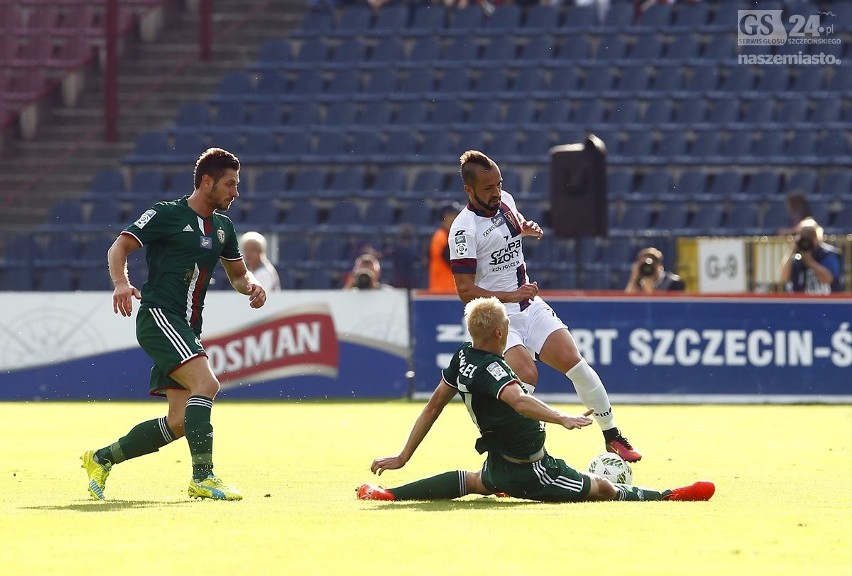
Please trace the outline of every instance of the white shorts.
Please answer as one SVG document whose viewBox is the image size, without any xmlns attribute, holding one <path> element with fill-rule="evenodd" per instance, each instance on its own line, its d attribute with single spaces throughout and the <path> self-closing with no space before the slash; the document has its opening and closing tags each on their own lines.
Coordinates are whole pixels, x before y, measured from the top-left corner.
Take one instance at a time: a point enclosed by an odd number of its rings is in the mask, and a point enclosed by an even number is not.
<svg viewBox="0 0 852 576">
<path fill-rule="evenodd" d="M 525 346 L 533 358 L 537 358 L 547 338 L 554 332 L 560 329 L 567 329 L 567 327 L 544 300 L 536 296 L 525 310 L 509 314 L 509 333 L 507 341 L 506 350 L 519 345 Z"/>
</svg>

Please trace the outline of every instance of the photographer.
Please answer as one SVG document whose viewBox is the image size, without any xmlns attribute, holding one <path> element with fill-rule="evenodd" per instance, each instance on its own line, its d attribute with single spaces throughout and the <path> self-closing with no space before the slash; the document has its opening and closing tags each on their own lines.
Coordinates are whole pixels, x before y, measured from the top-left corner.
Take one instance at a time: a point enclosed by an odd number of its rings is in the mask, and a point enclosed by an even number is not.
<svg viewBox="0 0 852 576">
<path fill-rule="evenodd" d="M 825 295 L 841 291 L 841 258 L 839 250 L 823 241 L 823 230 L 811 217 L 799 222 L 796 233 L 792 240 L 792 248 L 790 253 L 785 259 L 781 267 L 780 278 L 786 292 Z"/>
<path fill-rule="evenodd" d="M 650 247 L 640 250 L 631 268 L 631 273 L 625 289 L 625 293 L 637 293 L 652 294 L 659 291 L 685 291 L 685 285 L 679 276 L 664 269 L 662 252 L 655 248 Z"/>
<path fill-rule="evenodd" d="M 348 290 L 355 289 L 362 290 L 383 289 L 390 287 L 380 282 L 381 266 L 377 257 L 369 253 L 364 253 L 356 258 L 353 267 L 345 281 L 343 288 Z"/>
</svg>

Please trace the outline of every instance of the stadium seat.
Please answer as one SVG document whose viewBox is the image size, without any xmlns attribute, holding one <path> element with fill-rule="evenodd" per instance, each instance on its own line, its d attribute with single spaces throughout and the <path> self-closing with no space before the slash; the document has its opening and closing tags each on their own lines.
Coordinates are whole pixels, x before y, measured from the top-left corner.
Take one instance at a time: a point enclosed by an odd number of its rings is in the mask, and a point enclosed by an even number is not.
<svg viewBox="0 0 852 576">
<path fill-rule="evenodd" d="M 607 10 L 600 27 L 605 30 L 622 31 L 627 31 L 633 26 L 634 12 L 632 9 L 626 9 L 622 6 L 614 6 L 613 9 Z"/>
<path fill-rule="evenodd" d="M 785 93 L 788 89 L 790 83 L 790 79 L 788 74 L 787 67 L 781 66 L 767 66 L 762 68 L 762 74 L 757 78 L 755 87 L 759 92 L 780 93 Z"/>
<path fill-rule="evenodd" d="M 591 58 L 592 51 L 590 42 L 584 36 L 575 36 L 563 40 L 559 48 L 559 59 L 568 60 L 574 62 L 586 59 Z"/>
<path fill-rule="evenodd" d="M 349 146 L 347 137 L 345 133 L 337 132 L 321 132 L 318 137 L 315 152 L 315 160 L 327 163 L 332 163 L 346 159 L 349 154 Z"/>
<path fill-rule="evenodd" d="M 346 38 L 332 50 L 332 57 L 329 63 L 334 65 L 333 68 L 338 68 L 351 69 L 352 66 L 357 66 L 366 60 L 367 46 L 364 41 L 357 38 Z"/>
<path fill-rule="evenodd" d="M 595 59 L 599 61 L 606 61 L 610 62 L 625 58 L 628 48 L 628 44 L 621 35 L 615 35 L 611 36 L 602 36 L 595 52 Z M 565 47 L 563 44 L 563 51 Z"/>
<path fill-rule="evenodd" d="M 155 198 L 159 199 L 166 187 L 166 181 L 164 173 L 158 169 L 133 170 L 129 190 L 130 196 L 135 199 L 146 198 Z"/>
<path fill-rule="evenodd" d="M 148 131 L 140 134 L 137 138 L 133 152 L 125 158 L 125 162 L 132 164 L 139 164 L 146 163 L 151 164 L 158 163 L 165 160 L 170 151 L 166 133 L 154 131 Z"/>
<path fill-rule="evenodd" d="M 623 161 L 635 163 L 647 163 L 651 161 L 651 156 L 655 156 L 657 140 L 654 134 L 646 130 L 640 130 L 628 133 L 628 137 L 622 143 L 620 150 Z"/>
<path fill-rule="evenodd" d="M 205 129 L 209 123 L 211 115 L 208 107 L 205 103 L 199 102 L 190 102 L 180 107 L 174 125 L 176 132 L 189 131 L 194 132 Z"/>
<path fill-rule="evenodd" d="M 774 163 L 781 163 L 786 164 L 784 157 L 784 151 L 786 147 L 787 133 L 783 130 L 764 130 L 758 135 L 753 136 L 752 153 L 756 158 L 755 162 Z"/>
<path fill-rule="evenodd" d="M 295 198 L 304 199 L 313 198 L 314 193 L 319 190 L 325 189 L 326 185 L 326 171 L 321 168 L 305 168 L 295 171 L 291 185 L 286 195 L 289 198 Z"/>
<path fill-rule="evenodd" d="M 546 35 L 531 37 L 525 44 L 521 44 L 518 59 L 518 65 L 535 66 L 545 66 L 552 62 L 557 51 L 557 46 L 554 42 L 552 36 Z"/>
<path fill-rule="evenodd" d="M 279 144 L 276 135 L 272 132 L 262 132 L 253 135 L 247 139 L 240 155 L 241 159 L 248 164 L 255 164 L 272 163 L 278 161 Z"/>
<path fill-rule="evenodd" d="M 387 94 L 391 94 L 396 91 L 397 81 L 397 75 L 395 70 L 390 68 L 373 70 L 370 74 L 363 88 L 363 93 L 384 100 Z"/>
<path fill-rule="evenodd" d="M 333 30 L 335 24 L 332 12 L 323 10 L 307 10 L 295 35 L 298 37 L 314 37 L 323 35 Z"/>
<path fill-rule="evenodd" d="M 711 125 L 723 125 L 738 122 L 740 118 L 740 103 L 739 99 L 733 98 L 725 98 L 721 99 L 714 99 L 709 101 L 710 104 L 706 119 Z"/>
<path fill-rule="evenodd" d="M 297 201 L 285 211 L 281 223 L 277 225 L 276 229 L 286 233 L 298 233 L 302 234 L 314 228 L 318 222 L 319 218 L 319 211 L 316 205 L 309 200 Z"/>
<path fill-rule="evenodd" d="M 316 102 L 305 100 L 307 101 L 294 102 L 289 109 L 286 120 L 283 124 L 283 128 L 288 131 L 287 139 L 292 136 L 288 132 L 294 132 L 299 134 L 306 139 L 307 137 L 303 131 L 308 130 L 321 123 L 321 112 L 320 105 Z M 286 147 L 286 137 L 284 143 Z M 257 113 L 258 109 L 254 111 Z"/>
<path fill-rule="evenodd" d="M 847 169 L 841 170 L 832 170 L 826 173 L 823 177 L 819 187 L 819 194 L 825 196 L 845 196 L 847 200 L 847 204 L 852 204 L 852 201 L 848 201 L 850 193 L 852 190 L 852 173 Z"/>
<path fill-rule="evenodd" d="M 416 157 L 419 147 L 418 139 L 415 133 L 408 131 L 395 131 L 389 133 L 385 146 L 385 155 L 388 162 L 397 162 L 401 163 L 416 162 Z"/>
<path fill-rule="evenodd" d="M 391 128 L 402 128 L 408 130 L 414 127 L 418 127 L 427 123 L 429 112 L 429 108 L 425 103 L 418 99 L 412 99 L 400 103 L 395 115 Z"/>
<path fill-rule="evenodd" d="M 465 67 L 477 59 L 478 45 L 471 37 L 465 34 L 455 37 L 444 48 L 441 59 L 441 65 L 445 67 Z M 473 8 L 478 10 L 478 6 Z"/>
<path fill-rule="evenodd" d="M 780 102 L 776 114 L 776 122 L 788 125 L 792 123 L 798 123 L 807 121 L 809 110 L 809 101 L 803 98 L 798 99 L 786 99 Z"/>
<path fill-rule="evenodd" d="M 482 49 L 480 57 L 477 63 L 480 66 L 503 66 L 510 65 L 517 55 L 517 48 L 514 42 L 509 38 L 502 36 L 495 36 L 486 43 Z"/>
<path fill-rule="evenodd" d="M 667 28 L 672 18 L 672 8 L 667 4 L 652 4 L 643 12 L 639 16 L 637 24 L 640 27 L 647 27 L 656 31 Z"/>
<path fill-rule="evenodd" d="M 284 247 L 278 253 L 278 264 L 280 274 L 280 268 L 291 268 L 309 259 L 310 255 L 310 246 L 307 238 L 295 236 L 287 236 L 283 243 Z"/>
<path fill-rule="evenodd" d="M 361 64 L 364 66 L 380 67 L 399 64 L 405 62 L 405 47 L 402 41 L 396 37 L 388 37 L 382 39 L 371 48 L 368 61 Z"/>
<path fill-rule="evenodd" d="M 429 124 L 433 126 L 447 126 L 448 128 L 463 123 L 465 111 L 463 103 L 458 100 L 448 100 L 446 101 L 440 101 L 436 102 L 433 110 L 429 118 Z"/>
<path fill-rule="evenodd" d="M 368 226 L 375 227 L 379 227 L 379 229 L 386 229 L 395 225 L 395 217 L 396 209 L 394 205 L 386 199 L 377 199 L 368 203 L 365 209 L 364 216 L 364 221 Z"/>
<path fill-rule="evenodd" d="M 607 195 L 610 200 L 619 200 L 624 199 L 630 195 L 633 191 L 633 171 L 630 169 L 618 169 L 607 172 Z"/>
<path fill-rule="evenodd" d="M 368 224 L 365 224 L 364 217 L 359 206 L 352 201 L 342 200 L 333 205 L 329 211 L 326 220 L 314 228 L 317 232 L 335 235 L 342 233 L 347 234 L 358 234 L 366 231 Z"/>
<path fill-rule="evenodd" d="M 703 99 L 679 100 L 674 110 L 672 121 L 684 125 L 690 125 L 699 124 L 705 122 L 707 118 L 707 102 Z"/>
<path fill-rule="evenodd" d="M 434 225 L 432 219 L 432 209 L 423 199 L 412 199 L 402 202 L 398 222 L 401 224 L 410 224 L 420 231 L 427 231 L 433 229 Z"/>
<path fill-rule="evenodd" d="M 688 208 L 686 204 L 678 202 L 670 202 L 664 204 L 659 212 L 654 219 L 653 225 L 651 227 L 652 230 L 669 231 L 673 233 L 680 234 L 686 227 L 689 215 Z"/>
<path fill-rule="evenodd" d="M 252 199 L 270 198 L 270 199 L 283 197 L 287 188 L 287 175 L 282 169 L 267 169 L 256 176 L 252 190 L 246 195 Z"/>
<path fill-rule="evenodd" d="M 708 92 L 716 90 L 718 88 L 720 80 L 719 72 L 716 65 L 705 65 L 703 66 L 694 66 L 689 69 L 689 75 L 685 84 L 685 89 L 702 97 Z"/>
<path fill-rule="evenodd" d="M 543 71 L 539 68 L 529 68 L 520 70 L 514 79 L 511 83 L 511 93 L 524 97 L 531 98 L 544 95 L 544 92 L 547 86 L 547 78 Z"/>
<path fill-rule="evenodd" d="M 435 36 L 430 35 L 428 36 L 419 37 L 414 40 L 406 65 L 418 67 L 425 65 L 430 66 L 441 58 L 441 44 L 439 39 Z"/>
<path fill-rule="evenodd" d="M 102 229 L 123 229 L 125 225 L 123 222 L 121 204 L 113 201 L 97 201 L 91 207 L 86 222 L 88 228 L 97 230 Z"/>
<path fill-rule="evenodd" d="M 448 31 L 458 33 L 466 36 L 474 30 L 478 31 L 485 28 L 484 12 L 479 5 L 474 4 L 463 8 L 456 8 L 449 13 L 449 24 L 447 27 Z"/>
<path fill-rule="evenodd" d="M 321 37 L 312 36 L 306 39 L 299 48 L 297 61 L 288 67 L 295 68 L 303 70 L 312 69 L 320 66 L 328 60 L 328 55 L 329 51 L 328 46 Z"/>
<path fill-rule="evenodd" d="M 668 64 L 666 65 L 655 66 L 655 72 L 652 83 L 653 90 L 664 95 L 669 95 L 675 92 L 682 90 L 684 85 L 684 80 L 682 67 L 678 64 Z M 663 101 L 669 101 L 664 99 Z"/>
<path fill-rule="evenodd" d="M 253 81 L 250 75 L 243 69 L 224 73 L 220 79 L 217 91 L 214 100 L 218 102 L 225 101 L 246 101 L 254 91 Z"/>
<path fill-rule="evenodd" d="M 279 211 L 274 203 L 258 199 L 257 201 L 250 201 L 244 208 L 243 224 L 262 229 L 271 229 L 275 227 L 279 224 Z"/>
<path fill-rule="evenodd" d="M 224 131 L 244 130 L 247 120 L 246 106 L 241 102 L 223 102 L 218 105 L 214 117 L 205 128 L 209 133 Z"/>
<path fill-rule="evenodd" d="M 375 101 L 366 103 L 359 111 L 355 120 L 349 127 L 350 130 L 370 131 L 369 132 L 375 131 L 379 127 L 383 127 L 391 122 L 392 107 L 386 102 Z"/>
<path fill-rule="evenodd" d="M 529 7 L 526 13 L 526 18 L 521 29 L 517 32 L 533 36 L 540 36 L 560 25 L 560 15 L 557 6 L 546 4 L 536 4 Z"/>
<path fill-rule="evenodd" d="M 821 99 L 814 102 L 809 118 L 807 120 L 821 124 L 834 122 L 838 122 L 842 120 L 842 115 L 843 101 L 840 99 Z"/>
<path fill-rule="evenodd" d="M 334 32 L 335 35 L 349 37 L 367 34 L 371 24 L 373 13 L 369 6 L 363 5 L 348 5 L 340 13 L 338 22 Z"/>
<path fill-rule="evenodd" d="M 419 4 L 415 6 L 411 24 L 408 33 L 429 36 L 441 30 L 445 27 L 447 17 L 446 10 L 442 5 L 426 4 Z"/>
<path fill-rule="evenodd" d="M 284 129 L 284 109 L 280 104 L 276 103 L 267 102 L 257 104 L 254 108 L 250 115 L 241 125 L 241 130 L 249 132 L 266 131 L 276 131 Z M 211 128 L 215 132 L 221 128 L 217 125 Z"/>
<path fill-rule="evenodd" d="M 659 139 L 656 151 L 656 156 L 663 162 L 674 162 L 679 163 L 689 161 L 687 154 L 688 144 L 687 136 L 685 131 L 681 129 L 675 129 L 662 132 L 660 139 Z"/>
<path fill-rule="evenodd" d="M 641 122 L 646 124 L 657 125 L 666 124 L 672 121 L 673 113 L 673 108 L 671 100 L 666 98 L 660 98 L 647 101 L 644 105 L 644 110 L 641 116 Z"/>
<path fill-rule="evenodd" d="M 313 100 L 317 98 L 323 90 L 325 80 L 321 72 L 317 70 L 304 70 L 297 75 L 294 80 L 286 95 L 280 94 L 281 100 Z"/>
<path fill-rule="evenodd" d="M 735 195 L 741 194 L 743 177 L 742 172 L 735 170 L 727 170 L 716 175 L 712 180 L 708 187 L 707 192 L 711 197 L 717 200 L 723 200 Z"/>
<path fill-rule="evenodd" d="M 650 226 L 652 214 L 651 206 L 647 202 L 641 201 L 626 201 L 624 211 L 617 227 L 619 229 L 635 232 L 647 229 Z"/>
<path fill-rule="evenodd" d="M 819 92 L 825 89 L 825 75 L 823 70 L 819 67 L 797 67 L 796 73 L 792 80 L 790 87 L 792 91 L 804 94 L 812 92 Z"/>
<path fill-rule="evenodd" d="M 409 6 L 403 3 L 395 4 L 382 6 L 375 16 L 375 20 L 369 32 L 370 36 L 395 36 L 402 32 L 408 25 L 409 15 Z"/>
<path fill-rule="evenodd" d="M 567 93 L 576 91 L 580 83 L 580 77 L 577 72 L 577 66 L 561 64 L 552 69 L 550 81 L 548 87 L 549 92 L 558 98 L 563 97 Z"/>
<path fill-rule="evenodd" d="M 294 62 L 294 57 L 291 42 L 283 39 L 272 39 L 264 42 L 261 47 L 257 61 L 249 67 L 262 72 L 271 71 L 277 71 L 281 70 L 288 64 Z"/>
<path fill-rule="evenodd" d="M 409 191 L 411 197 L 422 200 L 427 197 L 435 197 L 444 192 L 443 182 L 444 176 L 440 173 L 434 170 L 426 169 L 417 173 Z M 401 222 L 405 220 L 400 219 Z"/>
<path fill-rule="evenodd" d="M 122 197 L 125 193 L 125 185 L 123 172 L 116 168 L 101 168 L 95 175 L 89 187 L 87 197 L 90 198 L 115 198 Z"/>
<path fill-rule="evenodd" d="M 674 188 L 672 173 L 665 169 L 653 170 L 645 174 L 640 181 L 636 193 L 643 197 L 635 199 L 653 200 L 671 193 Z"/>
<path fill-rule="evenodd" d="M 747 66 L 735 65 L 725 67 L 719 86 L 719 90 L 735 95 L 754 90 L 754 76 L 751 69 Z"/>
<path fill-rule="evenodd" d="M 682 198 L 687 199 L 699 197 L 706 193 L 707 174 L 702 170 L 688 170 L 680 176 L 674 189 L 674 193 Z"/>
<path fill-rule="evenodd" d="M 267 102 L 278 103 L 294 99 L 290 97 L 293 92 L 290 81 L 286 75 L 278 72 L 267 71 L 261 75 L 258 81 L 256 89 L 252 95 L 251 100 L 264 103 Z M 300 87 L 295 93 L 301 94 L 306 91 Z M 301 79 L 301 85 L 303 86 L 307 79 Z"/>
<path fill-rule="evenodd" d="M 562 29 L 571 31 L 576 30 L 581 30 L 586 31 L 597 25 L 597 21 L 596 6 L 590 4 L 585 5 L 575 6 L 569 8 L 562 25 Z"/>
<path fill-rule="evenodd" d="M 420 96 L 434 92 L 436 83 L 435 76 L 433 70 L 429 68 L 423 68 L 419 69 L 410 69 L 406 75 L 400 79 L 398 88 L 396 94 L 389 95 L 390 97 L 405 95 L 412 97 Z"/>
<path fill-rule="evenodd" d="M 789 192 L 796 191 L 802 192 L 807 198 L 815 195 L 817 191 L 817 174 L 815 171 L 802 169 L 796 171 L 789 175 L 784 184 L 784 189 Z"/>
<path fill-rule="evenodd" d="M 403 168 L 395 165 L 391 165 L 382 167 L 375 176 L 371 186 L 365 189 L 362 195 L 373 198 L 386 199 L 400 197 L 406 189 L 407 173 Z"/>
<path fill-rule="evenodd" d="M 707 2 L 689 2 L 682 4 L 680 3 L 674 6 L 673 13 L 672 28 L 694 30 L 700 29 L 708 23 L 710 10 Z"/>
<path fill-rule="evenodd" d="M 759 219 L 759 205 L 752 200 L 744 200 L 732 203 L 725 219 L 725 226 L 729 234 L 738 235 L 755 235 L 760 233 L 761 229 Z"/>
<path fill-rule="evenodd" d="M 328 106 L 323 124 L 335 132 L 355 122 L 357 109 L 354 103 L 350 101 L 342 101 L 332 103 Z"/>
<path fill-rule="evenodd" d="M 724 204 L 716 201 L 711 203 L 701 204 L 694 214 L 690 227 L 693 233 L 698 234 L 719 234 L 724 216 Z"/>
<path fill-rule="evenodd" d="M 746 100 L 742 117 L 742 121 L 746 124 L 752 125 L 773 122 L 776 108 L 774 99 L 762 97 Z"/>
<path fill-rule="evenodd" d="M 657 34 L 639 34 L 633 36 L 633 40 L 629 52 L 629 58 L 635 61 L 653 61 L 662 57 L 664 45 L 662 39 Z M 680 46 L 676 46 L 682 58 L 686 56 L 680 50 Z"/>
<path fill-rule="evenodd" d="M 328 83 L 325 93 L 334 97 L 333 102 L 341 101 L 347 103 L 352 103 L 351 95 L 356 94 L 360 91 L 361 79 L 361 75 L 359 71 L 354 69 L 347 69 L 339 71 L 332 76 Z"/>
<path fill-rule="evenodd" d="M 604 119 L 605 110 L 600 99 L 588 99 L 580 101 L 572 115 L 572 121 L 585 126 L 602 123 Z"/>
<path fill-rule="evenodd" d="M 846 131 L 837 132 L 833 131 L 826 131 L 817 139 L 816 146 L 816 155 L 823 160 L 830 159 L 848 158 L 849 155 L 848 138 Z"/>
<path fill-rule="evenodd" d="M 731 42 L 731 37 L 727 34 L 712 34 L 704 47 L 700 57 L 707 62 L 725 62 L 735 58 L 736 42 Z"/>
<path fill-rule="evenodd" d="M 365 174 L 365 169 L 359 165 L 343 167 L 332 174 L 329 184 L 326 188 L 317 190 L 314 197 L 316 198 L 341 200 L 342 203 L 351 204 L 351 199 L 357 197 L 360 192 L 364 188 Z"/>
<path fill-rule="evenodd" d="M 532 101 L 524 99 L 512 102 L 507 109 L 505 123 L 508 124 L 515 124 L 522 126 L 532 123 L 553 127 L 557 127 L 568 124 L 571 112 L 570 106 L 564 101 L 555 99 L 547 100 L 542 107 L 537 113 Z"/>
<path fill-rule="evenodd" d="M 607 116 L 607 123 L 614 124 L 621 126 L 628 124 L 637 122 L 639 115 L 639 103 L 633 98 L 623 98 L 614 102 L 610 107 Z"/>
</svg>

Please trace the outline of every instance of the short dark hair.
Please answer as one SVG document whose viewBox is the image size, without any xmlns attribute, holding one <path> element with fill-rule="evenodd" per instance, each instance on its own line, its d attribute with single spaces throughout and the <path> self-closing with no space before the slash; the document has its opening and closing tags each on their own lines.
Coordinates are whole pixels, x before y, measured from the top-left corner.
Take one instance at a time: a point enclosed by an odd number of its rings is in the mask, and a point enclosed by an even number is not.
<svg viewBox="0 0 852 576">
<path fill-rule="evenodd" d="M 203 176 L 208 175 L 216 182 L 221 178 L 226 170 L 231 169 L 239 172 L 240 166 L 240 161 L 235 155 L 221 148 L 210 148 L 201 154 L 196 163 L 194 173 L 194 185 L 196 189 L 199 187 Z"/>
<path fill-rule="evenodd" d="M 496 167 L 496 163 L 483 153 L 477 150 L 467 150 L 460 157 L 460 174 L 465 185 L 474 185 L 476 182 L 476 172 L 472 166 L 476 165 L 480 166 L 486 170 L 490 170 Z"/>
</svg>

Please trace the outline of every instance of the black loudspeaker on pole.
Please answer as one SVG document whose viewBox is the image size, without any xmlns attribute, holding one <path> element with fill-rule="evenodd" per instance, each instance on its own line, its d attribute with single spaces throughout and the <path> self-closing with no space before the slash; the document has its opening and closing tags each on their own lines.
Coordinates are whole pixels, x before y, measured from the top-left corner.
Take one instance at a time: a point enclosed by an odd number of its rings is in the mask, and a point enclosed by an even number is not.
<svg viewBox="0 0 852 576">
<path fill-rule="evenodd" d="M 551 227 L 556 237 L 573 238 L 608 235 L 608 212 L 606 170 L 606 152 L 604 143 L 595 134 L 589 134 L 583 143 L 572 144 L 557 146 L 551 149 L 550 164 L 550 183 Z"/>
<path fill-rule="evenodd" d="M 581 247 L 583 237 L 606 236 L 608 232 L 608 211 L 606 169 L 606 150 L 603 141 L 593 134 L 589 134 L 583 143 L 558 146 L 551 149 L 550 166 L 550 183 L 551 227 L 556 237 L 577 239 L 575 257 L 577 275 L 577 287 L 583 289 L 585 282 L 585 268 L 581 256 L 582 252 Z"/>
</svg>

